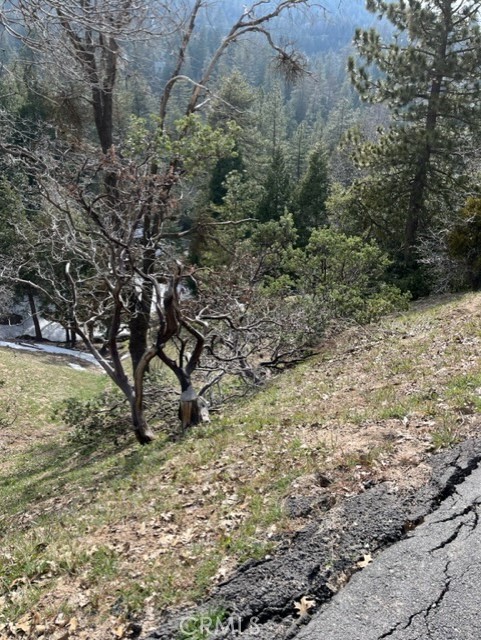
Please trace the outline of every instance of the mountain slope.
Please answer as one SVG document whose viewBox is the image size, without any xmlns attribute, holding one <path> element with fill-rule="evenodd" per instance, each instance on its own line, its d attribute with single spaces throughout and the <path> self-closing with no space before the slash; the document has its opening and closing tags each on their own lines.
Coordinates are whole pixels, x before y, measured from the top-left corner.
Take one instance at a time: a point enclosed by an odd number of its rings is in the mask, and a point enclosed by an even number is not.
<svg viewBox="0 0 481 640">
<path fill-rule="evenodd" d="M 423 485 L 429 477 L 428 454 L 480 433 L 481 383 L 481 295 L 473 294 L 418 303 L 409 313 L 389 318 L 374 326 L 350 328 L 323 345 L 318 356 L 275 379 L 255 397 L 225 411 L 208 426 L 193 431 L 183 442 L 173 443 L 161 434 L 153 447 L 105 444 L 90 452 L 69 441 L 62 425 L 53 426 L 43 409 L 34 431 L 27 408 L 1 430 L 2 446 L 11 461 L 2 467 L 0 478 L 0 509 L 6 516 L 0 530 L 0 637 L 65 637 L 95 639 L 130 637 L 135 631 L 132 618 L 154 626 L 160 610 L 201 599 L 217 583 L 229 576 L 239 562 L 275 553 L 276 545 L 309 521 L 313 498 L 322 492 L 323 510 L 386 480 L 398 491 Z M 28 397 L 32 406 L 50 406 L 60 387 L 64 396 L 73 391 L 65 387 L 65 365 L 50 361 L 42 364 L 51 377 L 48 392 L 35 386 Z M 28 376 L 29 362 L 18 355 L 15 369 L 6 361 L 10 355 L 0 351 L 0 368 L 9 369 L 12 386 L 16 375 Z M 85 380 L 76 377 L 76 391 L 99 384 L 88 371 Z"/>
</svg>

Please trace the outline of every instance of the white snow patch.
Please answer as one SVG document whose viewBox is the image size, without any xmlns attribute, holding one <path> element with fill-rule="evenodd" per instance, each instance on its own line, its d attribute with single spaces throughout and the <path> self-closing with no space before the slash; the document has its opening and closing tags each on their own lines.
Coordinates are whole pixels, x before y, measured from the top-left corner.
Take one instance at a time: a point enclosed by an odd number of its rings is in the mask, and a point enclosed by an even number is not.
<svg viewBox="0 0 481 640">
<path fill-rule="evenodd" d="M 98 365 L 97 361 L 92 354 L 70 349 L 63 348 L 52 345 L 37 343 L 11 342 L 10 341 L 0 340 L 0 347 L 4 347 L 33 352 L 38 352 L 38 351 L 60 355 L 64 355 L 80 359 Z M 76 365 L 75 368 L 80 365 Z"/>
<path fill-rule="evenodd" d="M 27 317 L 23 322 L 16 324 L 0 325 L 0 339 L 6 340 L 13 339 L 23 336 L 28 336 L 35 337 L 35 330 L 33 321 L 31 317 Z M 66 333 L 64 327 L 57 322 L 49 321 L 43 318 L 39 317 L 39 321 L 42 333 L 42 337 L 53 342 L 59 342 L 65 340 Z"/>
</svg>

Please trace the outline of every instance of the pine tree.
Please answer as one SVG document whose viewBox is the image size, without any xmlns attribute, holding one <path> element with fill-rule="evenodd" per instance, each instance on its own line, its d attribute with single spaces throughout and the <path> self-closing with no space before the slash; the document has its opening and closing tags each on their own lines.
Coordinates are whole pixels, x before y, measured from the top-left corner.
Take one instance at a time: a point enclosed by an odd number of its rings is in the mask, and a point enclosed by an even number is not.
<svg viewBox="0 0 481 640">
<path fill-rule="evenodd" d="M 313 229 L 327 224 L 326 207 L 326 201 L 328 194 L 328 189 L 329 185 L 327 159 L 326 153 L 321 146 L 317 146 L 311 153 L 309 157 L 308 166 L 307 170 L 300 183 L 296 193 L 294 211 L 294 221 L 298 232 L 300 245 L 305 245 L 309 239 L 310 233 Z"/>
<path fill-rule="evenodd" d="M 227 128 L 231 122 L 235 122 L 239 128 L 236 135 L 236 146 L 234 155 L 224 158 L 219 158 L 214 166 L 209 184 L 209 190 L 208 195 L 210 202 L 216 205 L 221 205 L 227 191 L 226 184 L 226 178 L 232 171 L 243 172 L 245 168 L 244 157 L 244 149 L 248 148 L 253 146 L 253 134 L 250 119 L 250 109 L 255 99 L 255 95 L 246 78 L 239 71 L 234 71 L 231 75 L 223 79 L 218 90 L 209 118 L 209 123 L 216 128 Z"/>
<path fill-rule="evenodd" d="M 288 134 L 289 116 L 283 89 L 280 83 L 277 82 L 271 90 L 265 93 L 261 92 L 259 98 L 254 114 L 263 137 L 263 144 L 270 158 L 273 158 L 279 146 L 284 145 L 288 138 Z"/>
<path fill-rule="evenodd" d="M 291 185 L 290 177 L 285 158 L 281 148 L 277 147 L 274 151 L 271 162 L 267 169 L 265 180 L 263 184 L 264 190 L 264 195 L 260 203 L 258 211 L 258 217 L 260 221 L 265 222 L 272 220 L 278 220 L 284 213 L 290 199 Z"/>
<path fill-rule="evenodd" d="M 418 236 L 431 225 L 439 208 L 451 207 L 466 186 L 469 139 L 479 127 L 481 90 L 479 78 L 481 66 L 481 36 L 479 22 L 480 0 L 412 0 L 389 3 L 379 0 L 368 0 L 367 9 L 391 21 L 396 30 L 392 41 L 386 44 L 375 30 L 356 32 L 355 44 L 366 65 L 357 67 L 351 58 L 348 64 L 352 80 L 364 101 L 385 103 L 389 106 L 393 122 L 390 128 L 381 132 L 378 141 L 360 146 L 356 156 L 358 165 L 370 168 L 370 177 L 360 187 L 361 195 L 369 199 L 374 225 L 389 238 L 392 246 L 400 242 L 395 234 L 401 234 L 403 260 L 405 264 L 413 264 Z"/>
<path fill-rule="evenodd" d="M 219 159 L 214 166 L 209 184 L 209 194 L 208 192 L 209 201 L 216 205 L 221 205 L 227 192 L 226 180 L 228 175 L 234 171 L 241 173 L 244 169 L 244 163 L 238 147 L 236 147 L 235 154 L 229 157 Z"/>
</svg>

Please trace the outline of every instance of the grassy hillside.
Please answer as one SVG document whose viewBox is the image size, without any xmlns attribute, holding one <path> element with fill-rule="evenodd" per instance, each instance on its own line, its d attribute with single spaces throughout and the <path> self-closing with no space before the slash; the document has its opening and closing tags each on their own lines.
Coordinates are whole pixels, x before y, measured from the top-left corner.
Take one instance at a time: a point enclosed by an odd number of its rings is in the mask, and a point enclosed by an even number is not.
<svg viewBox="0 0 481 640">
<path fill-rule="evenodd" d="M 0 476 L 0 537 L 0 639 L 14 637 L 103 639 L 128 637 L 130 620 L 137 615 L 155 623 L 156 612 L 168 606 L 180 606 L 201 596 L 243 560 L 273 552 L 277 535 L 303 526 L 303 518 L 289 519 L 284 508 L 285 497 L 315 494 L 322 484 L 331 504 L 376 482 L 390 479 L 397 487 L 420 485 L 428 476 L 427 454 L 479 432 L 481 401 L 481 296 L 472 294 L 418 305 L 410 312 L 370 327 L 350 329 L 324 347 L 316 358 L 275 379 L 257 397 L 225 411 L 208 426 L 196 429 L 182 442 L 172 443 L 160 434 L 154 445 L 140 449 L 133 441 L 120 446 L 106 444 L 90 452 L 69 441 L 64 425 L 52 420 L 52 409 L 65 397 L 84 397 L 105 387 L 105 377 L 95 369 L 73 371 L 64 360 L 0 350 L 0 409 L 5 417 L 0 430 L 2 457 Z"/>
</svg>

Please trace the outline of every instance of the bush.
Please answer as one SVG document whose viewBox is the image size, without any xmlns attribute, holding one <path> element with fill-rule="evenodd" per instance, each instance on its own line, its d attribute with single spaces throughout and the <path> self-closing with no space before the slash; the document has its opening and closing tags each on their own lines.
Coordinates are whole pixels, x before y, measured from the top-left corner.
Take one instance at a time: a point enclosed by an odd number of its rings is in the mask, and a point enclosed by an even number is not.
<svg viewBox="0 0 481 640">
<path fill-rule="evenodd" d="M 103 392 L 87 400 L 73 398 L 65 399 L 55 413 L 55 417 L 60 418 L 69 428 L 69 441 L 85 446 L 97 445 L 104 442 L 119 444 L 127 439 L 132 432 L 131 414 L 129 404 L 125 397 L 117 389 Z M 146 412 L 146 418 L 148 422 L 154 421 L 167 431 L 178 422 L 178 396 L 172 388 L 166 384 L 159 374 L 153 372 L 146 377 L 144 388 L 145 403 L 148 408 Z"/>
<path fill-rule="evenodd" d="M 469 286 L 477 290 L 481 285 L 481 198 L 469 198 L 464 208 L 461 210 L 458 223 L 451 229 L 447 236 L 446 243 L 449 256 L 461 263 L 464 267 Z"/>
<path fill-rule="evenodd" d="M 387 270 L 386 281 L 405 293 L 409 293 L 413 300 L 427 296 L 432 292 L 433 286 L 431 274 L 422 261 L 405 264 L 403 257 L 399 257 Z"/>
<path fill-rule="evenodd" d="M 107 391 L 87 400 L 81 400 L 74 398 L 66 399 L 55 413 L 55 417 L 60 417 L 69 428 L 69 440 L 74 443 L 84 445 L 91 445 L 106 441 L 113 442 L 117 444 L 128 436 L 131 431 L 131 424 L 128 403 L 120 394 L 114 391 Z"/>
<path fill-rule="evenodd" d="M 383 314 L 399 309 L 406 309 L 410 294 L 403 293 L 396 287 L 386 283 L 386 274 L 391 261 L 375 242 L 366 240 L 358 236 L 350 236 L 328 228 L 314 230 L 305 250 L 293 252 L 289 265 L 299 290 L 306 294 L 312 295 L 318 306 L 328 317 L 352 319 L 358 322 L 366 323 L 379 318 Z"/>
</svg>

